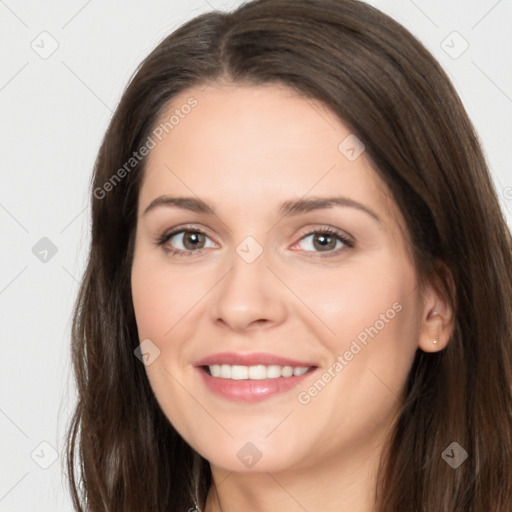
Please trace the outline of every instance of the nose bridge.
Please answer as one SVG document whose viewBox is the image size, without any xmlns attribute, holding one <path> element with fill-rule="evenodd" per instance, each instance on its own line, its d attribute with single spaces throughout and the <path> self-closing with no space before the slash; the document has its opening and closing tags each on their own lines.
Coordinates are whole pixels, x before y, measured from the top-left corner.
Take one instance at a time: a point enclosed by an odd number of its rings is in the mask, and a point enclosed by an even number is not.
<svg viewBox="0 0 512 512">
<path fill-rule="evenodd" d="M 269 272 L 267 268 L 268 260 L 268 251 L 251 236 L 248 236 L 236 247 L 231 259 L 231 269 L 230 283 L 234 289 L 249 287 L 246 291 L 250 291 L 254 297 L 260 294 L 267 280 L 266 274 Z"/>
<path fill-rule="evenodd" d="M 267 252 L 261 244 L 252 236 L 247 236 L 235 247 L 230 259 L 230 269 L 219 285 L 213 301 L 212 312 L 212 320 L 217 322 L 222 321 L 237 330 L 248 328 L 253 323 L 275 324 L 283 321 L 286 309 L 285 298 L 277 280 L 267 267 L 269 260 Z"/>
</svg>

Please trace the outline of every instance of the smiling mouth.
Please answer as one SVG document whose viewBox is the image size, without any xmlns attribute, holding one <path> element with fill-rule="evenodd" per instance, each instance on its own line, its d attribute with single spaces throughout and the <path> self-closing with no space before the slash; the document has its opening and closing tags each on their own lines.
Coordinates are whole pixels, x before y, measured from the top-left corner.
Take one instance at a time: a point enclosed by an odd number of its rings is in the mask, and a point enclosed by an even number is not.
<svg viewBox="0 0 512 512">
<path fill-rule="evenodd" d="M 259 365 L 249 366 L 221 364 L 210 365 L 202 366 L 202 369 L 210 376 L 216 378 L 234 380 L 259 380 L 297 377 L 305 374 L 315 369 L 315 366 L 301 366 L 301 367 L 274 365 Z"/>
</svg>

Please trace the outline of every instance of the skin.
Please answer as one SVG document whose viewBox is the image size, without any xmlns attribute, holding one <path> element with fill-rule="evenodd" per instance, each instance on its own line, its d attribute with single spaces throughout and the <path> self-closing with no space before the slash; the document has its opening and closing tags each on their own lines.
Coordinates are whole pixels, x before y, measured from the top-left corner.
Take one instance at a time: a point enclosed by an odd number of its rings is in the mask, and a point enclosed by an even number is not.
<svg viewBox="0 0 512 512">
<path fill-rule="evenodd" d="M 306 99 L 284 86 L 219 83 L 184 91 L 171 102 L 169 114 L 193 96 L 199 104 L 150 152 L 140 192 L 132 277 L 132 294 L 140 340 L 149 338 L 161 353 L 145 370 L 159 404 L 173 426 L 192 447 L 210 462 L 216 489 L 211 487 L 205 511 L 372 511 L 376 472 L 381 454 L 403 398 L 405 384 L 416 350 L 441 351 L 449 340 L 454 317 L 444 298 L 428 283 L 422 290 L 410 253 L 404 221 L 387 188 L 375 172 L 365 152 L 352 162 L 337 148 L 351 131 L 321 102 Z M 193 364 L 205 356 L 226 351 L 249 353 L 260 351 L 312 362 L 319 368 L 298 388 L 257 403 L 236 403 L 210 393 Z M 397 303 L 402 308 L 307 405 L 298 401 L 298 393 L 307 389 L 349 349 L 353 340 Z M 283 200 L 334 196 L 343 196 L 372 210 L 380 220 L 352 206 L 335 206 L 284 218 L 277 209 Z M 152 200 L 163 195 L 198 197 L 213 207 L 215 216 L 163 205 L 143 213 Z M 313 233 L 329 226 L 356 240 L 352 249 L 334 237 L 326 249 Z M 154 241 L 168 231 L 190 224 L 208 235 L 190 243 L 191 232 L 176 235 L 162 247 Z M 235 251 L 248 235 L 254 238 L 264 252 L 250 264 Z M 249 441 L 261 452 L 261 458 L 251 469 L 244 466 L 236 454 Z M 165 247 L 190 252 L 189 256 L 169 254 Z M 193 243 L 204 250 L 194 254 Z"/>
</svg>

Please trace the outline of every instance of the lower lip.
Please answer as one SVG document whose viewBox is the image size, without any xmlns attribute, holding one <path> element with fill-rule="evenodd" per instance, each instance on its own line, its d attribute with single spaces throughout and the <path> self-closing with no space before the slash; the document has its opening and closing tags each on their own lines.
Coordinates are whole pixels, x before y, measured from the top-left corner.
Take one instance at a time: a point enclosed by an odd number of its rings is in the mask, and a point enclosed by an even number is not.
<svg viewBox="0 0 512 512">
<path fill-rule="evenodd" d="M 275 395 L 289 391 L 296 387 L 300 384 L 314 372 L 316 367 L 302 375 L 298 376 L 256 380 L 236 380 L 223 378 L 213 377 L 206 372 L 203 367 L 198 367 L 201 376 L 210 391 L 224 398 L 234 401 L 251 403 L 261 401 Z"/>
</svg>

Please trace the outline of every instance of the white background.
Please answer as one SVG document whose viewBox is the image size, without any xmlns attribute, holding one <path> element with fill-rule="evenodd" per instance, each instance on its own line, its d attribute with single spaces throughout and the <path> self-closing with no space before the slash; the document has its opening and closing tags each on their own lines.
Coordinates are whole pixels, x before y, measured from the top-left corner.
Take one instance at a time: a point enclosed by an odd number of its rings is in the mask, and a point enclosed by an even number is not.
<svg viewBox="0 0 512 512">
<path fill-rule="evenodd" d="M 0 216 L 1 242 L 0 305 L 2 312 L 0 327 L 2 350 L 0 373 L 0 512 L 72 511 L 63 471 L 63 441 L 75 396 L 69 360 L 70 316 L 84 267 L 89 240 L 89 186 L 93 164 L 108 122 L 134 69 L 155 45 L 182 23 L 199 14 L 212 9 L 231 9 L 242 2 L 166 0 L 152 2 L 83 0 L 49 2 L 0 0 L 0 127 L 1 161 Z M 373 0 L 369 2 L 393 17 L 419 38 L 441 63 L 454 83 L 481 138 L 507 220 L 512 225 L 512 0 Z M 44 264 L 33 254 L 32 247 L 45 236 L 57 246 L 57 253 Z M 39 36 L 46 30 L 58 43 L 57 51 L 44 60 L 30 45 L 51 48 L 50 36 Z M 445 51 L 458 52 L 464 42 L 452 32 L 457 31 L 470 46 L 456 60 Z M 54 449 L 60 458 L 46 469 L 39 466 L 51 464 Z"/>
</svg>

